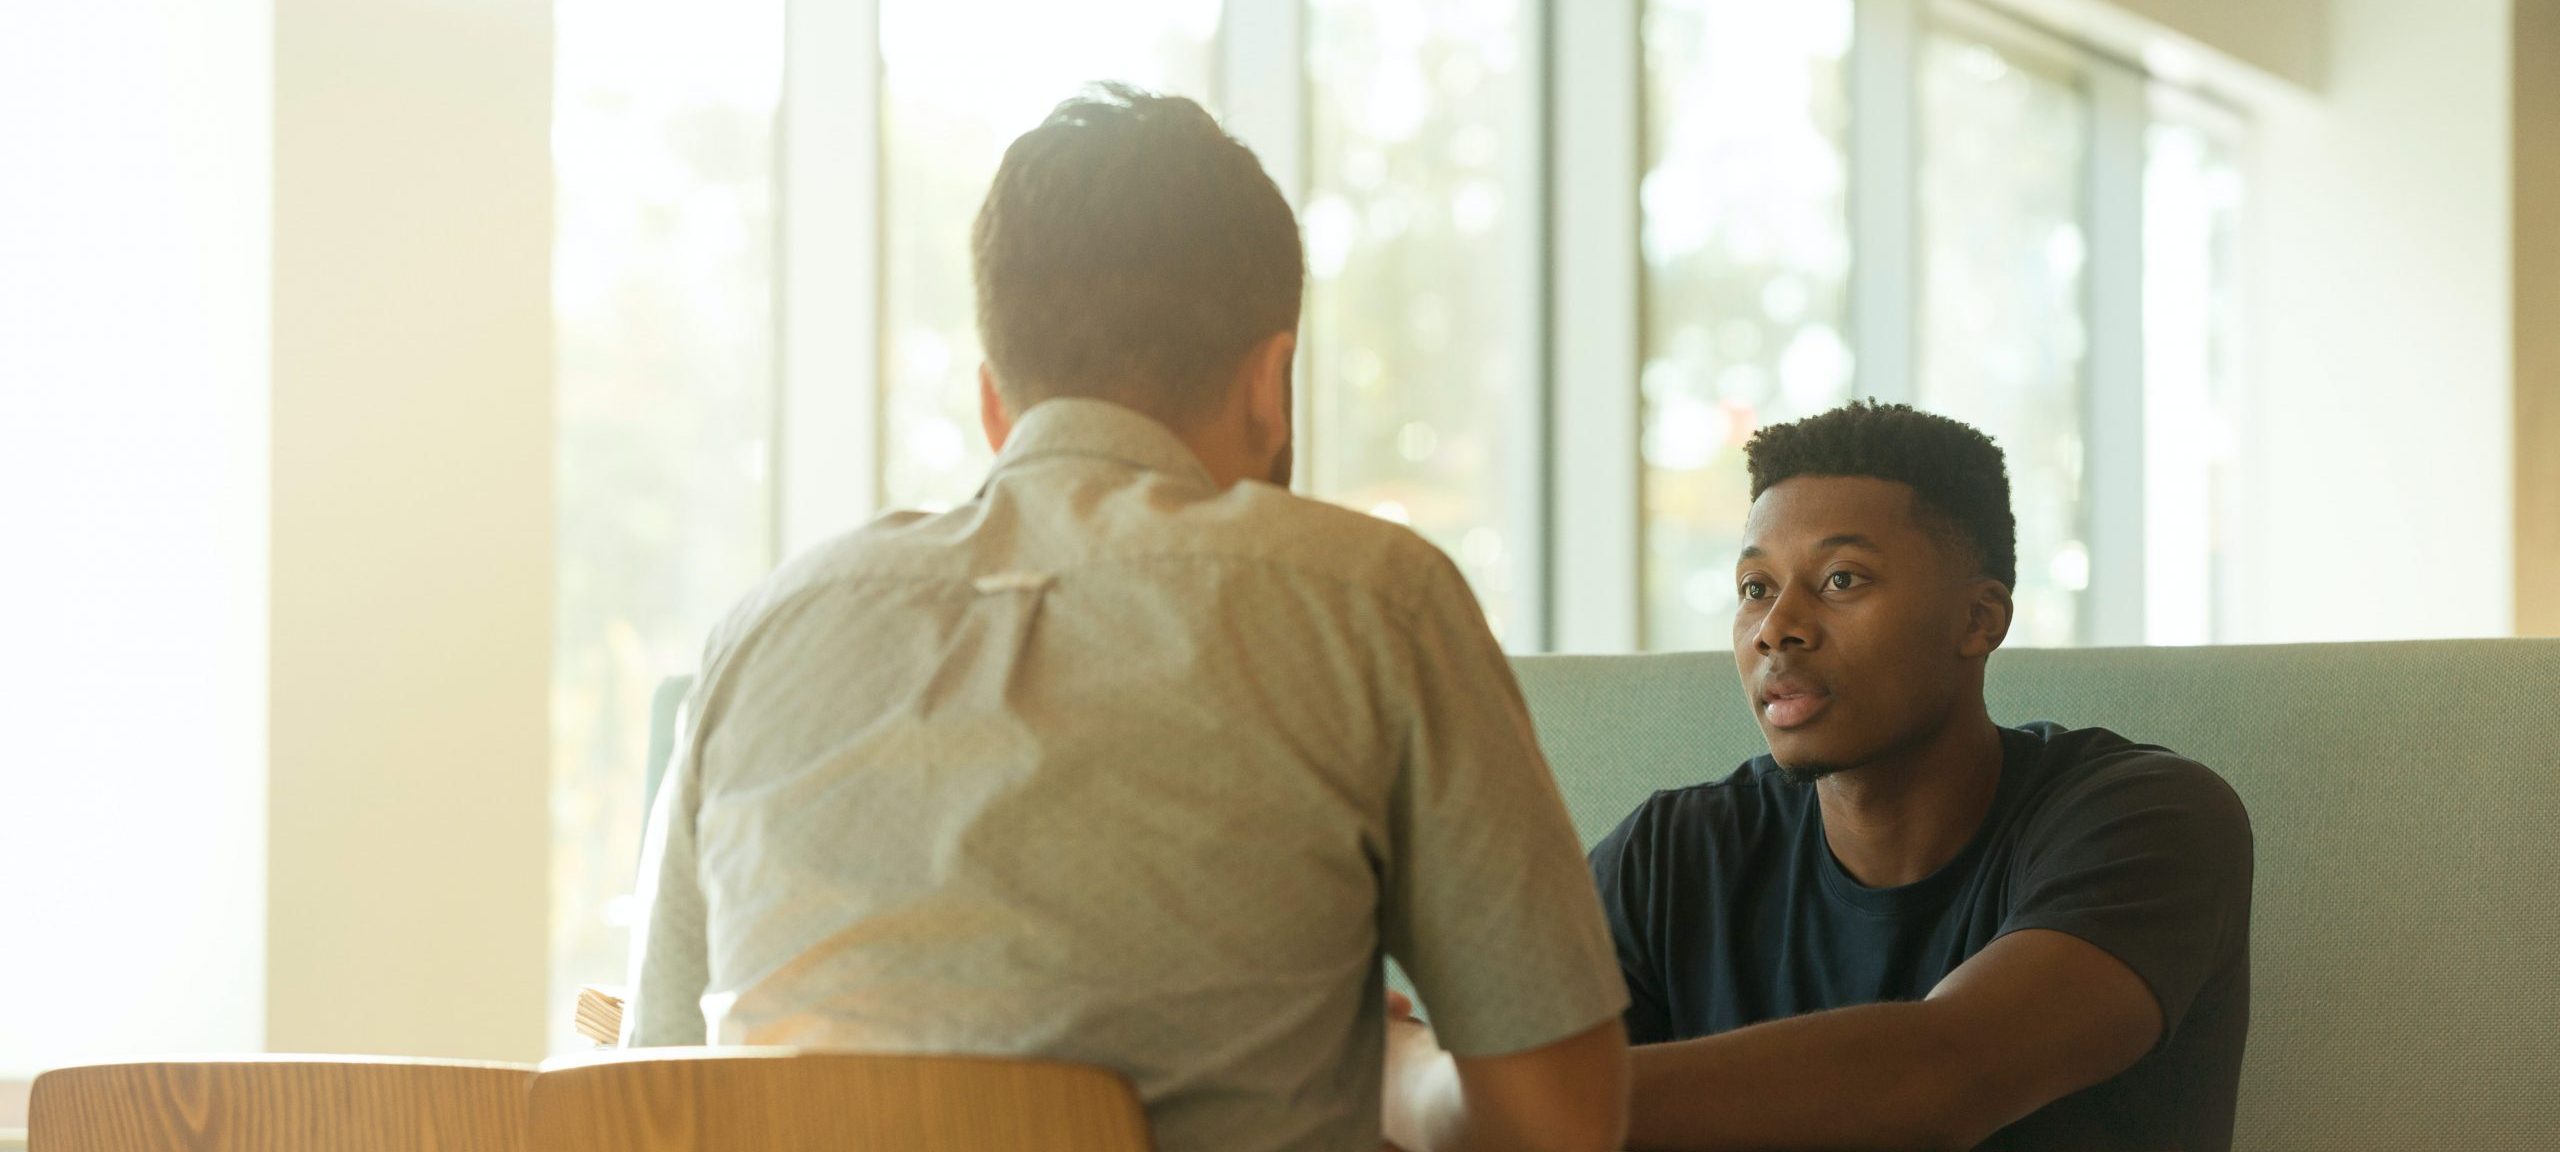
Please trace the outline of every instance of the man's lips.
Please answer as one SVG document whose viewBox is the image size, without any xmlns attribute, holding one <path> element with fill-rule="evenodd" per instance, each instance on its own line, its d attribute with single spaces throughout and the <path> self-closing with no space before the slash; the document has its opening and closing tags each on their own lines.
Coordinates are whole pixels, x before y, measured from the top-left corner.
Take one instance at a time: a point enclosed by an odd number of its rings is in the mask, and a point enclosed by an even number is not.
<svg viewBox="0 0 2560 1152">
<path fill-rule="evenodd" d="M 1822 685 L 1808 678 L 1791 674 L 1780 674 L 1762 682 L 1758 696 L 1761 712 L 1771 726 L 1782 730 L 1795 728 L 1811 722 L 1828 707 L 1832 697 Z"/>
<path fill-rule="evenodd" d="M 1769 696 L 1763 704 L 1763 713 L 1773 727 L 1783 730 L 1793 729 L 1809 723 L 1828 707 L 1831 697 L 1826 694 Z"/>
</svg>

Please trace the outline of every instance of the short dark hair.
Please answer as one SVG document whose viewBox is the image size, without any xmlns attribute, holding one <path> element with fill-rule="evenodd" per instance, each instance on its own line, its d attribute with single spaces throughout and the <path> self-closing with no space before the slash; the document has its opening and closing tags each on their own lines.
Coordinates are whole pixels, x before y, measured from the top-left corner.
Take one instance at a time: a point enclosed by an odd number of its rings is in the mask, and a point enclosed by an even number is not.
<svg viewBox="0 0 2560 1152">
<path fill-rule="evenodd" d="M 1904 405 L 1861 401 L 1797 421 L 1761 429 L 1746 446 L 1753 500 L 1778 483 L 1800 476 L 1848 476 L 1886 479 L 1911 487 L 1927 526 L 1967 548 L 1983 573 L 2014 590 L 2016 586 L 2015 524 L 2003 452 L 1990 437 L 1969 425 Z"/>
<path fill-rule="evenodd" d="M 979 330 L 1002 397 L 1017 413 L 1051 397 L 1074 395 L 1114 400 L 1175 421 L 1200 415 L 1224 399 L 1228 377 L 1255 345 L 1297 326 L 1305 275 L 1298 225 L 1285 199 L 1251 152 L 1192 100 L 1106 83 L 1066 101 L 1008 148 L 974 226 L 972 242 Z"/>
</svg>

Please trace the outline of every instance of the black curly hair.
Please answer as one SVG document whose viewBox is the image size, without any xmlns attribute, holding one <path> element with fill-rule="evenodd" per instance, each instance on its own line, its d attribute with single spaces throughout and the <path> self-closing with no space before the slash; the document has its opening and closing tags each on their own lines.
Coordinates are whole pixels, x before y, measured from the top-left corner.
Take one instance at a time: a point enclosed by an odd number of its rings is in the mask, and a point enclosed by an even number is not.
<svg viewBox="0 0 2560 1152">
<path fill-rule="evenodd" d="M 1991 438 L 1969 425 L 1904 405 L 1859 401 L 1805 419 L 1760 429 L 1745 447 L 1753 500 L 1778 483 L 1800 476 L 1856 476 L 1890 480 L 1910 487 L 1926 526 L 1968 549 L 1984 574 L 2013 590 L 2016 586 L 2015 525 L 2003 452 Z"/>
</svg>

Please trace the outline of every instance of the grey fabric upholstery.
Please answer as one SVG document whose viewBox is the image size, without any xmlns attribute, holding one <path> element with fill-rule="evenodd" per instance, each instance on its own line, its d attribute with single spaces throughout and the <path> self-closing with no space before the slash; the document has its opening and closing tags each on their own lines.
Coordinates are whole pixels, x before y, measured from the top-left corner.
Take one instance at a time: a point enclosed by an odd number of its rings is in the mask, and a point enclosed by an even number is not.
<svg viewBox="0 0 2560 1152">
<path fill-rule="evenodd" d="M 2235 1146 L 2245 1151 L 2560 1149 L 2560 641 L 2477 640 L 2309 646 L 2008 651 L 1993 658 L 1989 695 L 1995 719 L 2103 726 L 2180 752 L 2220 770 L 2249 804 L 2256 836 L 2252 1025 Z M 1654 791 L 1721 776 L 1764 748 L 1726 653 L 1522 658 L 1515 662 L 1540 735 L 1586 846 Z M 672 727 L 681 688 L 660 695 L 655 725 Z"/>
<path fill-rule="evenodd" d="M 2252 1028 L 2241 1098 L 2237 1148 L 2257 1150 L 2560 1148 L 2560 641 L 2499 640 L 2342 645 L 2004 652 L 1993 659 L 1989 696 L 1996 719 L 2105 726 L 2217 768 L 2249 804 L 2256 838 Z M 1527 657 L 1517 664 L 1542 739 L 1586 844 L 1596 840 L 1652 791 L 1721 776 L 1764 748 L 1725 653 L 1624 657 Z"/>
</svg>

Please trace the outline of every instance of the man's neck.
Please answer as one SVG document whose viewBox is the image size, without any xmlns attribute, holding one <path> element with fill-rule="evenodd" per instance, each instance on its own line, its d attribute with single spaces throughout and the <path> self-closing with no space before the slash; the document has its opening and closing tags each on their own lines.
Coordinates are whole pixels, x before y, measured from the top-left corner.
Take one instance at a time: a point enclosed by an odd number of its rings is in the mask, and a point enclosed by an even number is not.
<svg viewBox="0 0 2560 1152">
<path fill-rule="evenodd" d="M 2003 758 L 2001 731 L 1979 708 L 1956 718 L 1921 746 L 1823 778 L 1816 787 L 1829 851 L 1856 882 L 1869 887 L 1895 887 L 1926 879 L 1954 859 L 1979 830 L 1997 793 Z"/>
</svg>

